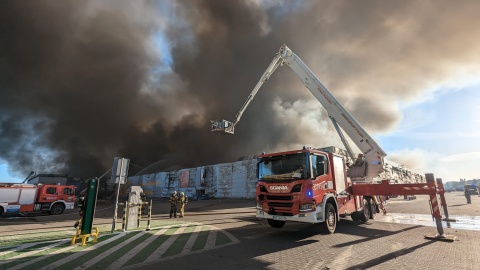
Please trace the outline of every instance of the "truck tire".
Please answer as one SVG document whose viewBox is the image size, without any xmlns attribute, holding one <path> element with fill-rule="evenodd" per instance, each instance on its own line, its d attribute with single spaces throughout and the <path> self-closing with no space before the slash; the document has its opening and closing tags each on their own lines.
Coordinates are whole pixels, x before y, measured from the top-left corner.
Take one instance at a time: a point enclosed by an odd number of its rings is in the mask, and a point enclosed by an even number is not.
<svg viewBox="0 0 480 270">
<path fill-rule="evenodd" d="M 0 205 L 0 216 L 2 216 L 4 212 L 3 206 L 2 208 Z"/>
<path fill-rule="evenodd" d="M 353 221 L 361 221 L 361 213 L 358 212 L 360 211 L 355 211 L 350 214 L 352 215 L 350 215 Z"/>
<path fill-rule="evenodd" d="M 66 208 L 62 205 L 60 204 L 57 204 L 53 205 L 50 209 L 49 214 L 54 215 L 59 215 L 63 213 L 65 209 Z"/>
<path fill-rule="evenodd" d="M 368 213 L 366 213 L 367 220 L 368 219 L 374 219 L 375 214 L 377 211 L 376 206 L 374 202 L 372 197 L 364 197 L 364 208 L 366 208 L 368 209 Z"/>
<path fill-rule="evenodd" d="M 364 202 L 363 209 L 361 217 L 361 221 L 365 222 L 369 220 L 371 215 L 371 206 L 370 201 L 368 197 L 364 197 Z"/>
<path fill-rule="evenodd" d="M 284 221 L 269 219 L 267 220 L 269 225 L 274 228 L 282 228 L 285 224 L 286 222 Z"/>
<path fill-rule="evenodd" d="M 325 209 L 325 221 L 321 223 L 320 224 L 320 233 L 323 234 L 333 234 L 336 228 L 337 220 L 337 215 L 334 207 L 331 203 L 327 203 Z"/>
<path fill-rule="evenodd" d="M 364 197 L 363 200 L 363 210 L 354 212 L 356 213 L 355 216 L 352 213 L 352 219 L 355 221 L 360 221 L 364 222 L 368 221 L 371 215 L 371 208 L 369 199 L 372 199 L 368 197 Z M 354 219 L 355 218 L 357 219 Z"/>
</svg>

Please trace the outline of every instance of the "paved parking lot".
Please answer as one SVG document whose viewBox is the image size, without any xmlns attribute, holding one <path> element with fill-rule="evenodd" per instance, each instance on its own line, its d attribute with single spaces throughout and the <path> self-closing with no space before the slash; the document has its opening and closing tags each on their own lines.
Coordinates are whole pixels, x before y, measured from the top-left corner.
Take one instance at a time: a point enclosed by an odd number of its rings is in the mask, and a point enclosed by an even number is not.
<svg viewBox="0 0 480 270">
<path fill-rule="evenodd" d="M 167 218 L 168 204 L 159 201 L 154 204 L 154 217 L 152 230 L 110 234 L 112 207 L 107 203 L 99 205 L 94 225 L 102 228 L 98 244 L 89 242 L 86 246 L 70 245 L 68 235 L 74 235 L 73 221 L 76 217 L 74 213 L 62 217 L 39 216 L 22 219 L 0 219 L 0 232 L 2 236 L 0 243 L 0 269 L 143 269 L 148 268 L 193 269 L 352 269 L 480 269 L 480 230 L 470 230 L 445 227 L 445 232 L 458 237 L 454 243 L 427 240 L 422 236 L 436 234 L 436 227 L 417 225 L 413 219 L 407 224 L 377 221 L 362 223 L 354 222 L 347 218 L 341 221 L 334 235 L 319 235 L 317 225 L 289 223 L 282 229 L 272 229 L 262 220 L 254 218 L 254 200 L 211 200 L 206 201 L 193 201 L 188 204 L 186 217 L 182 219 L 171 219 Z M 401 214 L 412 216 L 429 214 L 428 197 L 419 195 L 415 201 L 405 201 L 400 197 L 389 201 L 386 206 L 390 216 Z M 451 217 L 469 217 L 474 220 L 479 218 L 480 197 L 472 198 L 472 205 L 467 205 L 463 194 L 453 192 L 446 195 Z M 9 238 L 24 239 L 24 244 L 12 241 L 16 245 L 6 245 Z M 67 235 L 45 243 L 61 232 Z M 40 238 L 34 238 L 53 230 L 55 234 L 47 234 Z M 30 238 L 36 240 L 28 244 Z"/>
</svg>

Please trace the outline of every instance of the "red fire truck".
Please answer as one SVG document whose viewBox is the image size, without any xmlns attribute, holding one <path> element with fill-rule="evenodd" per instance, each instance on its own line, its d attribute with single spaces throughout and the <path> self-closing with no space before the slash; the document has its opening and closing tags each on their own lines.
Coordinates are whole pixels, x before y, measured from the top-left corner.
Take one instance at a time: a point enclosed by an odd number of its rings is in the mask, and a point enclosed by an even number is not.
<svg viewBox="0 0 480 270">
<path fill-rule="evenodd" d="M 391 170 L 392 167 L 384 163 L 385 152 L 312 72 L 299 57 L 290 50 L 287 46 L 283 45 L 237 114 L 234 122 L 221 119 L 211 121 L 211 131 L 225 135 L 234 134 L 234 127 L 239 121 L 243 113 L 260 88 L 278 67 L 286 65 L 292 69 L 303 83 L 324 107 L 343 144 L 344 150 L 336 147 L 311 148 L 263 154 L 258 158 L 258 180 L 256 188 L 257 211 L 255 217 L 266 219 L 271 227 L 282 228 L 286 221 L 291 221 L 320 224 L 320 232 L 325 234 L 334 233 L 340 217 L 350 216 L 354 221 L 365 221 L 372 218 L 383 209 L 382 196 L 426 194 L 430 195 L 431 210 L 437 224 L 438 236 L 444 237 L 437 194 L 440 195 L 445 214 L 448 217 L 441 179 L 437 179 L 437 184 L 432 174 L 419 175 L 403 169 Z M 358 148 L 360 153 L 355 155 L 346 138 L 344 132 Z"/>
<path fill-rule="evenodd" d="M 0 216 L 4 213 L 23 213 L 46 212 L 53 215 L 58 215 L 63 213 L 65 209 L 74 209 L 75 198 L 75 186 L 52 185 L 44 184 L 38 184 L 34 185 L 30 184 L 14 184 L 0 187 Z"/>
</svg>

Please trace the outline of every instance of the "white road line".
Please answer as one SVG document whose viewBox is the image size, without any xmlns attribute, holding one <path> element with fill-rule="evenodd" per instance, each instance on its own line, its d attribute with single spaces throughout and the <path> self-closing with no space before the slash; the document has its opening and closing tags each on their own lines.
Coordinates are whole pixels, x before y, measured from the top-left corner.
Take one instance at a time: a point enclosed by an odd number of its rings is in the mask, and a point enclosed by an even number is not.
<svg viewBox="0 0 480 270">
<path fill-rule="evenodd" d="M 32 255 L 43 251 L 48 249 L 59 245 L 70 241 L 68 240 L 64 240 L 62 241 L 56 242 L 50 245 L 45 246 L 38 249 L 36 249 L 32 251 L 20 254 L 16 256 L 10 258 L 6 260 L 1 261 L 0 264 L 0 265 L 8 263 L 16 260 L 22 258 L 28 257 Z"/>
<path fill-rule="evenodd" d="M 10 253 L 13 252 L 19 251 L 30 247 L 33 246 L 40 244 L 38 243 L 28 243 L 30 244 L 26 244 L 15 247 L 12 247 L 11 249 L 1 252 L 0 253 L 0 257 Z"/>
<path fill-rule="evenodd" d="M 213 226 L 211 226 L 214 230 L 221 231 L 222 231 L 222 233 L 226 235 L 232 242 L 236 244 L 236 243 L 240 243 L 239 239 L 238 239 L 228 232 L 217 227 Z"/>
<path fill-rule="evenodd" d="M 135 235 L 113 247 L 102 253 L 94 257 L 83 263 L 75 268 L 73 269 L 75 270 L 86 269 L 92 266 L 98 262 L 112 254 L 130 243 L 135 240 L 142 236 L 147 232 L 145 231 L 141 231 L 143 232 L 138 233 Z"/>
<path fill-rule="evenodd" d="M 184 224 L 174 232 L 172 236 L 171 236 L 150 255 L 144 262 L 145 263 L 149 263 L 155 261 L 157 261 L 163 254 L 179 236 L 186 228 L 190 224 Z"/>
<path fill-rule="evenodd" d="M 114 270 L 118 269 L 122 266 L 137 254 L 140 252 L 151 243 L 161 235 L 165 233 L 166 231 L 172 227 L 172 225 L 171 225 L 161 229 L 143 242 L 125 254 L 108 267 L 107 269 L 111 269 Z"/>
<path fill-rule="evenodd" d="M 209 227 L 210 232 L 211 231 L 220 231 L 229 237 L 232 241 L 232 242 L 216 246 L 212 246 L 209 250 L 220 248 L 231 245 L 235 244 L 240 243 L 240 241 L 232 235 L 229 233 L 216 227 L 210 225 L 198 224 L 196 225 L 200 227 L 202 226 Z M 154 261 L 159 262 L 169 260 L 185 256 L 185 255 L 182 250 L 182 252 L 176 255 L 171 256 L 163 258 L 159 258 Z M 144 262 L 130 266 L 122 267 L 122 269 L 130 270 L 137 269 L 142 265 L 148 264 L 150 262 L 145 261 Z M 207 251 L 206 247 L 202 248 L 204 249 L 201 249 L 189 252 L 188 254 L 198 254 Z M 194 231 L 201 230 L 196 227 Z M 212 239 L 214 245 L 216 240 L 216 238 L 214 242 Z M 190 242 L 190 238 L 187 242 L 187 243 Z M 113 267 L 108 269 L 113 270 Z"/>
<path fill-rule="evenodd" d="M 122 237 L 126 235 L 126 233 L 121 233 L 117 235 L 110 238 L 106 240 L 95 244 L 81 251 L 75 253 L 62 259 L 56 262 L 37 270 L 48 270 L 56 268 L 71 261 L 72 261 L 88 252 L 96 249 L 101 247 L 102 246 Z"/>
<path fill-rule="evenodd" d="M 181 255 L 183 255 L 191 251 L 192 248 L 202 228 L 202 225 L 197 225 L 192 233 L 189 238 L 180 254 Z"/>
<path fill-rule="evenodd" d="M 51 253 L 44 255 L 32 260 L 26 262 L 9 269 L 10 270 L 17 270 L 22 268 L 26 266 L 43 260 L 54 255 L 65 252 L 76 247 L 76 245 L 72 245 L 61 249 L 59 249 Z"/>
<path fill-rule="evenodd" d="M 210 249 L 211 249 L 216 246 L 215 245 L 217 234 L 217 230 L 210 230 L 210 232 L 207 239 L 204 250 L 205 249 L 207 250 Z M 213 229 L 213 226 L 209 226 L 212 227 Z"/>
</svg>

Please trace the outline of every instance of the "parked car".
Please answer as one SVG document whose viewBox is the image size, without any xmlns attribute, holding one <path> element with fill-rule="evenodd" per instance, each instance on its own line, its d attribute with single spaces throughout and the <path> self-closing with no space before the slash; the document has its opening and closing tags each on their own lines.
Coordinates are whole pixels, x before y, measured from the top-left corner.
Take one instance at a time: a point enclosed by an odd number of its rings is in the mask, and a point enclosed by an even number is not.
<svg viewBox="0 0 480 270">
<path fill-rule="evenodd" d="M 471 195 L 472 194 L 479 195 L 478 187 L 475 185 L 466 185 L 465 184 L 464 189 L 468 189 Z"/>
</svg>

